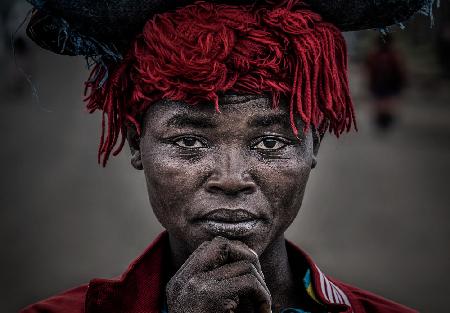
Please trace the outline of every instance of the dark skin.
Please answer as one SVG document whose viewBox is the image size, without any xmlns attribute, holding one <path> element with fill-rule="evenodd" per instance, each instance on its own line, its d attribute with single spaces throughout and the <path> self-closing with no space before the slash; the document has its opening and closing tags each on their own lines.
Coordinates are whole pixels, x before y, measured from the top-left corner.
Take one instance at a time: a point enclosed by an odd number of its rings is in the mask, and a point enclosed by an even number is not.
<svg viewBox="0 0 450 313">
<path fill-rule="evenodd" d="M 167 285 L 166 294 L 170 312 L 270 312 L 271 306 L 275 313 L 286 307 L 302 307 L 297 298 L 303 287 L 296 280 L 290 267 L 285 244 L 284 233 L 296 216 L 301 206 L 304 192 L 311 169 L 315 166 L 320 140 L 316 132 L 312 130 L 295 137 L 289 122 L 289 113 L 286 105 L 281 104 L 279 109 L 272 108 L 270 97 L 250 95 L 243 96 L 225 95 L 220 98 L 220 113 L 216 112 L 211 104 L 192 106 L 180 102 L 162 101 L 152 104 L 146 113 L 143 124 L 143 131 L 140 138 L 130 129 L 128 139 L 132 152 L 132 164 L 137 169 L 143 169 L 146 177 L 150 202 L 157 218 L 169 234 L 173 274 Z M 299 123 L 299 130 L 304 127 Z"/>
</svg>

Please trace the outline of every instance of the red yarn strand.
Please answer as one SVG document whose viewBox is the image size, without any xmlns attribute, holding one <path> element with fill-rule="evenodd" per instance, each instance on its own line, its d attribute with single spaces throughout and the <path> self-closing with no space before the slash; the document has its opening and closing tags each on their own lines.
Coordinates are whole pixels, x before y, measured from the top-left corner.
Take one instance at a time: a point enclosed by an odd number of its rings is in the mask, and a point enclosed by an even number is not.
<svg viewBox="0 0 450 313">
<path fill-rule="evenodd" d="M 98 160 L 105 167 L 111 153 L 116 156 L 125 144 L 127 127 L 133 127 L 141 135 L 142 116 L 151 104 L 163 98 L 185 102 L 193 105 L 203 102 L 211 102 L 219 113 L 219 94 L 228 91 L 242 93 L 271 94 L 274 108 L 278 107 L 282 95 L 289 100 L 290 120 L 294 134 L 298 137 L 297 120 L 302 120 L 304 132 L 313 126 L 321 132 L 329 131 L 338 136 L 356 126 L 353 107 L 349 91 L 347 75 L 347 59 L 345 42 L 339 30 L 331 24 L 324 22 L 320 16 L 310 10 L 298 0 L 289 0 L 280 5 L 236 6 L 201 2 L 159 15 L 148 21 L 142 32 L 134 41 L 126 57 L 118 64 L 112 64 L 108 67 L 109 79 L 102 85 L 105 70 L 97 65 L 92 71 L 85 88 L 87 110 L 92 113 L 97 110 L 103 111 Z"/>
</svg>

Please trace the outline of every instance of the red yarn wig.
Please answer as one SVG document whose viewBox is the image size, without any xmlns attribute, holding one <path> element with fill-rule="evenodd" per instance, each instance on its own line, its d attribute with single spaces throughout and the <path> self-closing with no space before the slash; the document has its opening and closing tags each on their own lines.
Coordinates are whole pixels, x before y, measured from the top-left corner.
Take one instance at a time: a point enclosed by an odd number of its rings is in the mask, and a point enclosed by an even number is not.
<svg viewBox="0 0 450 313">
<path fill-rule="evenodd" d="M 86 83 L 87 107 L 90 112 L 103 110 L 102 133 L 98 156 L 101 163 L 105 165 L 111 153 L 118 154 L 124 145 L 128 125 L 134 126 L 140 134 L 142 117 L 149 105 L 163 98 L 194 104 L 211 101 L 219 111 L 218 97 L 222 93 L 228 91 L 257 94 L 268 93 L 272 94 L 274 107 L 278 106 L 281 94 L 289 99 L 291 125 L 296 136 L 295 116 L 299 116 L 307 129 L 312 125 L 324 133 L 327 129 L 337 136 L 355 124 L 354 113 L 348 86 L 346 45 L 341 33 L 335 26 L 322 20 L 318 14 L 310 10 L 297 0 L 293 0 L 277 6 L 236 6 L 201 2 L 181 8 L 173 12 L 157 15 L 146 23 L 142 33 L 135 39 L 129 52 L 120 63 L 108 66 L 109 79 L 102 85 L 103 69 L 98 66 L 93 70 L 90 80 Z"/>
</svg>

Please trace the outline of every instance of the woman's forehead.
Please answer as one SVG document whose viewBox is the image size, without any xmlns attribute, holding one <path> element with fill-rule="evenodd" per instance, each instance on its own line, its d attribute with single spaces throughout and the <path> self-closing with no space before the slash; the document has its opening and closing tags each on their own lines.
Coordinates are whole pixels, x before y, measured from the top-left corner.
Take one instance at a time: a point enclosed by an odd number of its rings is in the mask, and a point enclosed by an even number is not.
<svg viewBox="0 0 450 313">
<path fill-rule="evenodd" d="M 236 123 L 236 125 L 256 128 L 259 127 L 268 127 L 274 125 L 288 129 L 291 129 L 288 107 L 282 101 L 277 108 L 273 108 L 271 97 L 267 95 L 224 95 L 219 98 L 219 110 L 218 112 L 212 103 L 207 103 L 195 105 L 191 105 L 186 103 L 168 100 L 161 100 L 151 105 L 146 113 L 145 124 L 154 126 L 171 127 L 180 127 L 213 128 L 225 124 Z"/>
<path fill-rule="evenodd" d="M 261 95 L 255 94 L 236 94 L 228 93 L 218 97 L 220 111 L 227 110 L 238 110 L 242 107 L 251 107 L 263 109 L 272 108 L 272 98 L 270 95 L 262 94 Z M 169 108 L 173 110 L 178 110 L 184 108 L 187 110 L 208 112 L 209 111 L 213 112 L 216 111 L 213 103 L 200 103 L 195 105 L 191 105 L 182 101 L 175 101 L 167 99 L 163 99 L 150 105 L 155 108 L 161 107 L 163 109 Z"/>
</svg>

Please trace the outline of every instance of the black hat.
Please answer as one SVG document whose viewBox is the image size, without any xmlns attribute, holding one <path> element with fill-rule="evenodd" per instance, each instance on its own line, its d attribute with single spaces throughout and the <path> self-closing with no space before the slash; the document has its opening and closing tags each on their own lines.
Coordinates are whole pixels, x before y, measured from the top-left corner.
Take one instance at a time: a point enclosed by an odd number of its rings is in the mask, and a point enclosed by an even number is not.
<svg viewBox="0 0 450 313">
<path fill-rule="evenodd" d="M 28 36 L 43 48 L 59 54 L 72 55 L 82 55 L 88 57 L 106 57 L 110 59 L 119 59 L 121 55 L 127 48 L 129 43 L 142 28 L 147 20 L 156 14 L 168 11 L 195 2 L 191 0 L 104 0 L 100 1 L 92 0 L 28 0 L 35 8 L 27 29 Z M 407 20 L 415 13 L 426 6 L 430 6 L 434 0 L 305 0 L 306 4 L 328 21 L 339 27 L 343 31 L 351 31 L 375 28 L 381 28 Z M 259 0 L 212 0 L 212 2 L 247 5 L 255 3 Z M 277 0 L 271 0 L 274 4 Z"/>
</svg>

